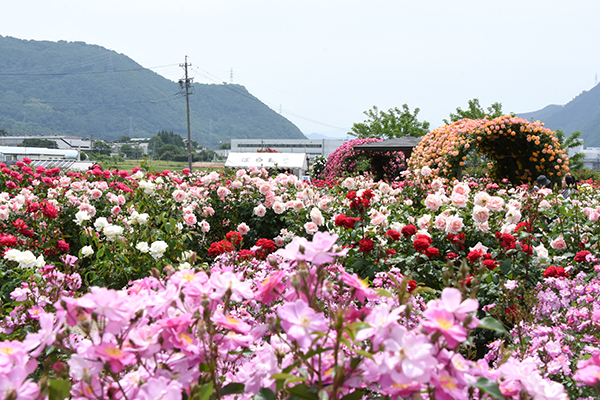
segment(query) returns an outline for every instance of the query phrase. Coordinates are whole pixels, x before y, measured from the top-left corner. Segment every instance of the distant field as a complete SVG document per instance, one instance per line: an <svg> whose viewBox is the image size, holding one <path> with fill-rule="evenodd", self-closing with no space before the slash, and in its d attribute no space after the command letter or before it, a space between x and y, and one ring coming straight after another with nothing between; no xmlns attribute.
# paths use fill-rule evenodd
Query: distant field
<svg viewBox="0 0 600 400"><path fill-rule="evenodd" d="M149 167L148 169L155 172L160 172L167 170L181 172L184 168L188 168L188 162L180 162L157 160L149 160L145 162ZM122 162L116 162L111 160L100 163L104 169L117 169L130 171L136 167L140 167L144 160L125 160ZM224 162L195 162L192 166L193 170L199 169L202 170L219 170L224 168Z"/></svg>

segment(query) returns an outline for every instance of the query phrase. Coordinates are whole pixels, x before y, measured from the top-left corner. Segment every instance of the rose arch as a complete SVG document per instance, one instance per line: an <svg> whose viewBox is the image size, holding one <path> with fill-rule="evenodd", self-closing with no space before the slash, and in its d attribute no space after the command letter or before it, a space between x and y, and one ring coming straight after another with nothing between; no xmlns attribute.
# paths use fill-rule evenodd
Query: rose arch
<svg viewBox="0 0 600 400"><path fill-rule="evenodd" d="M475 153L484 158L486 175L495 180L507 179L514 184L529 183L542 174L555 181L566 174L569 170L568 156L553 131L545 127L538 121L532 122L510 115L504 115L491 120L486 119L476 120L464 119L436 129L425 135L408 160L410 170L415 170L427 166L432 170L431 178L437 176L450 179L460 178L469 164L469 155Z"/></svg>

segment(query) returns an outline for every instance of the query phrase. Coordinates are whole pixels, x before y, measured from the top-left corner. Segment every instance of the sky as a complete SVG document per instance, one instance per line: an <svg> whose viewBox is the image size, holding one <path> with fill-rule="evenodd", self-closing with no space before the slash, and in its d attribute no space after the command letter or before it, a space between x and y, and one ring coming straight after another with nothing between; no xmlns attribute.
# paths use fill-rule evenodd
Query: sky
<svg viewBox="0 0 600 400"><path fill-rule="evenodd" d="M0 14L0 35L30 40L77 41L98 45L126 55L141 65L177 82L184 75L180 65L188 57L190 75L199 83L234 83L243 85L250 93L295 124L305 134L317 133L333 137L345 134L354 124L368 119L363 113L375 106L384 111L407 104L411 110L419 109L418 120L430 122L432 129L441 125L457 107L467 108L469 99L478 98L484 107L500 101L505 112L523 113L538 110L550 104L565 104L581 93L595 86L600 68L598 45L600 38L600 0L505 0L499 1L477 0L195 0L4 0Z"/></svg>

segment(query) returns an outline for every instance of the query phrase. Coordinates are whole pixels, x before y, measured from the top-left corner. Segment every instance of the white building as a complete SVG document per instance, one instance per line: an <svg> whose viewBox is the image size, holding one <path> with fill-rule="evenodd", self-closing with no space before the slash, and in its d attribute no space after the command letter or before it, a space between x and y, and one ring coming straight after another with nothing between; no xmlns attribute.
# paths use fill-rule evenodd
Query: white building
<svg viewBox="0 0 600 400"><path fill-rule="evenodd" d="M65 150L69 149L86 151L90 150L91 140L85 140L79 137L73 136L0 136L0 146L21 146L25 139L37 139L53 141L57 144L57 148L61 150Z"/></svg>
<svg viewBox="0 0 600 400"><path fill-rule="evenodd" d="M246 152L251 153L255 153L262 150L272 149L282 153L305 153L312 159L317 156L322 156L326 158L346 141L342 139L266 139L231 139L231 153L237 153Z"/></svg>

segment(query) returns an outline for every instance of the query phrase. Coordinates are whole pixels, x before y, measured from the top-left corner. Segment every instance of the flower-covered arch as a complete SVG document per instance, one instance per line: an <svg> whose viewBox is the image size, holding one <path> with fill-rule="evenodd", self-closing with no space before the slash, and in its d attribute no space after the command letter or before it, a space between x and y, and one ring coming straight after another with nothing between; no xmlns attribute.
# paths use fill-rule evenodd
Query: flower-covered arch
<svg viewBox="0 0 600 400"><path fill-rule="evenodd" d="M413 152L408 162L411 170L421 169L424 165L432 169L431 177L439 176L451 179L460 176L466 163L468 154L472 151L487 156L487 174L490 178L499 180L505 178L515 184L530 182L542 173L552 180L559 179L569 171L569 160L554 131L544 127L540 121L530 122L524 119L509 115L504 115L491 120L486 119L476 120L464 119L436 129L425 135Z"/></svg>
<svg viewBox="0 0 600 400"><path fill-rule="evenodd" d="M320 175L320 179L329 180L340 177L354 175L359 172L372 171L374 175L375 179L383 179L385 175L389 179L397 177L406 169L406 162L404 154L400 151L367 151L356 149L353 147L368 143L379 142L383 140L378 138L359 138L345 142L339 147L328 157L326 166Z"/></svg>

